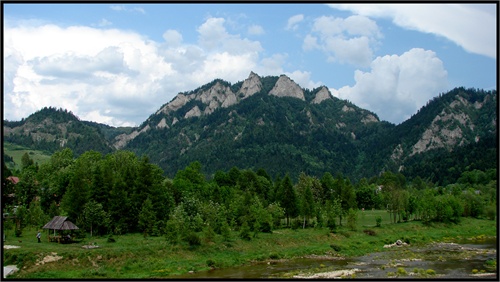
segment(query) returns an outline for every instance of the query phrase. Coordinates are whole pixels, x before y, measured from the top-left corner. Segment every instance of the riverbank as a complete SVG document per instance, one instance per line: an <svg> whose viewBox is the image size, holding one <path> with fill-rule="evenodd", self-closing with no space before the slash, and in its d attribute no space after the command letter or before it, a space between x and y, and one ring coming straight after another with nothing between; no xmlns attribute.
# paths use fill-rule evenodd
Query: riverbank
<svg viewBox="0 0 500 282"><path fill-rule="evenodd" d="M7 239L4 245L15 245L21 248L3 250L4 265L16 265L20 270L8 277L14 278L67 279L117 279L174 278L178 275L210 270L277 261L309 256L326 257L333 259L347 259L387 250L384 245L392 244L399 240L413 246L423 246L436 242L448 243L497 237L496 221L467 218L463 218L461 224L438 224L427 226L418 221L394 224L384 224L380 227L368 226L362 221L355 232L341 227L337 233L331 233L326 229L281 229L271 233L260 233L249 241L239 239L237 231L233 231L231 240L225 242L221 236L217 236L211 241L202 241L201 246L191 247L187 245L171 245L162 237L144 237L140 234L114 235L115 243L108 242L107 237L92 237L75 244L60 244L46 242L36 243L36 230L23 230L22 243L7 231ZM58 260L40 264L46 256L58 256ZM100 248L82 249L82 245L94 245Z"/></svg>

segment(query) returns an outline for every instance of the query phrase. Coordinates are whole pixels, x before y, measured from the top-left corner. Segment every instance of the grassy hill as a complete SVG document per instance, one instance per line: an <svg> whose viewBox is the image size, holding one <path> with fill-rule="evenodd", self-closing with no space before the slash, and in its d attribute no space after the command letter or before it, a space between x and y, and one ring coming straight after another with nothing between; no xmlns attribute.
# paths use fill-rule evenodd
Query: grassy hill
<svg viewBox="0 0 500 282"><path fill-rule="evenodd" d="M21 157L27 152L32 160L40 165L50 160L51 154L39 150L35 150L25 147L7 142L4 142L3 146L4 154L4 159L6 159L6 165L10 170L14 170L21 169ZM12 158L12 161L7 161L6 157L8 157Z"/></svg>

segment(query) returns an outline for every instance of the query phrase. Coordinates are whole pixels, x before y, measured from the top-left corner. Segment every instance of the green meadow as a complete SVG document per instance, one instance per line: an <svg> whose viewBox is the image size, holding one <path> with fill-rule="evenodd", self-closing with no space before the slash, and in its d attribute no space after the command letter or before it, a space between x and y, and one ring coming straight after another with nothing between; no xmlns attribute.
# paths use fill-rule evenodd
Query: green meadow
<svg viewBox="0 0 500 282"><path fill-rule="evenodd" d="M3 145L4 153L12 158L15 164L10 163L6 163L10 169L21 169L21 159L24 154L27 153L34 163L38 163L40 165L49 161L51 157L51 155L42 151L37 150L33 150L22 146L6 142Z"/></svg>
<svg viewBox="0 0 500 282"><path fill-rule="evenodd" d="M201 244L193 247L184 242L174 245L170 244L164 237L145 237L141 234L113 235L114 242L109 242L108 237L86 237L74 243L68 244L49 243L47 239L48 232L44 229L41 243L37 243L36 237L37 229L24 229L21 237L15 237L13 229L5 230L6 238L4 245L15 245L21 248L3 250L4 266L14 264L21 270L8 277L23 279L92 279L175 278L175 275L206 270L213 268L225 268L273 260L284 260L311 255L322 256L354 257L384 250L383 246L401 240L414 245L424 245L433 242L457 242L472 238L496 237L496 221L481 219L463 218L459 224L450 224L438 223L426 225L419 221L414 221L399 223L390 223L388 212L379 210L359 211L356 231L343 226L338 228L335 233L331 233L327 228L285 229L274 230L273 233L259 233L249 241L240 239L238 231L231 231L231 238L224 240L219 234L209 241L205 239L203 232L199 233ZM380 227L375 227L375 219L378 215L383 218ZM91 249L81 248L85 245L95 245L100 247Z"/></svg>

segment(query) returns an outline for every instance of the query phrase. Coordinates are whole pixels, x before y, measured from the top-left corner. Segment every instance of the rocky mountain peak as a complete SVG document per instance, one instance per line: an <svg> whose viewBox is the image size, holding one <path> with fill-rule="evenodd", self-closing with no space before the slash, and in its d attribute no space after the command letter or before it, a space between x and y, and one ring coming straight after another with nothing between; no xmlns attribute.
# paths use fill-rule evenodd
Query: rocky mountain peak
<svg viewBox="0 0 500 282"><path fill-rule="evenodd" d="M195 99L200 101L207 105L205 109L204 114L210 114L216 109L220 107L228 107L238 102L235 93L232 92L230 87L224 85L218 81L216 84L209 89L200 93L196 93Z"/></svg>
<svg viewBox="0 0 500 282"><path fill-rule="evenodd" d="M243 83L239 91L238 92L242 100L262 90L262 83L259 76L255 73L252 71L249 76Z"/></svg>
<svg viewBox="0 0 500 282"><path fill-rule="evenodd" d="M324 101L332 98L331 94L327 88L328 87L323 86L317 94L316 92L316 95L314 99L312 101L313 104L319 104Z"/></svg>
<svg viewBox="0 0 500 282"><path fill-rule="evenodd" d="M300 99L304 101L305 101L304 92L301 87L288 77L285 75L281 75L271 91L269 93L270 95L274 95L280 97L292 97Z"/></svg>

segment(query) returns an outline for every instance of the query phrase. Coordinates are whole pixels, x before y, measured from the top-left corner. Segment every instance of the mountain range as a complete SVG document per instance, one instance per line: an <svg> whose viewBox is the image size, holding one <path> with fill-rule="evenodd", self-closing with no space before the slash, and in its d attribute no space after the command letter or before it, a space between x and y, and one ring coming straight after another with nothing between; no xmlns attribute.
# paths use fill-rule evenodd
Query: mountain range
<svg viewBox="0 0 500 282"><path fill-rule="evenodd" d="M117 128L93 122L79 120L76 116L64 109L45 108L20 121L3 121L4 141L51 153L63 147L71 148L76 156L88 150L96 150L104 154L117 150L130 150L139 155L146 155L170 177L193 161L200 161L206 174L212 174L219 170L227 171L234 166L243 169L263 168L272 176L288 174L298 176L300 172L320 176L325 172L340 173L354 180L375 176L386 170L403 173L407 177L418 177L442 184L453 183L464 170L497 168L497 92L474 89L456 88L431 100L409 119L398 125L379 120L376 114L333 96L327 87L323 86L311 90L302 88L286 75L261 77L252 71L247 79L234 84L218 79L191 91L179 93L169 102L163 105L138 127Z"/></svg>

